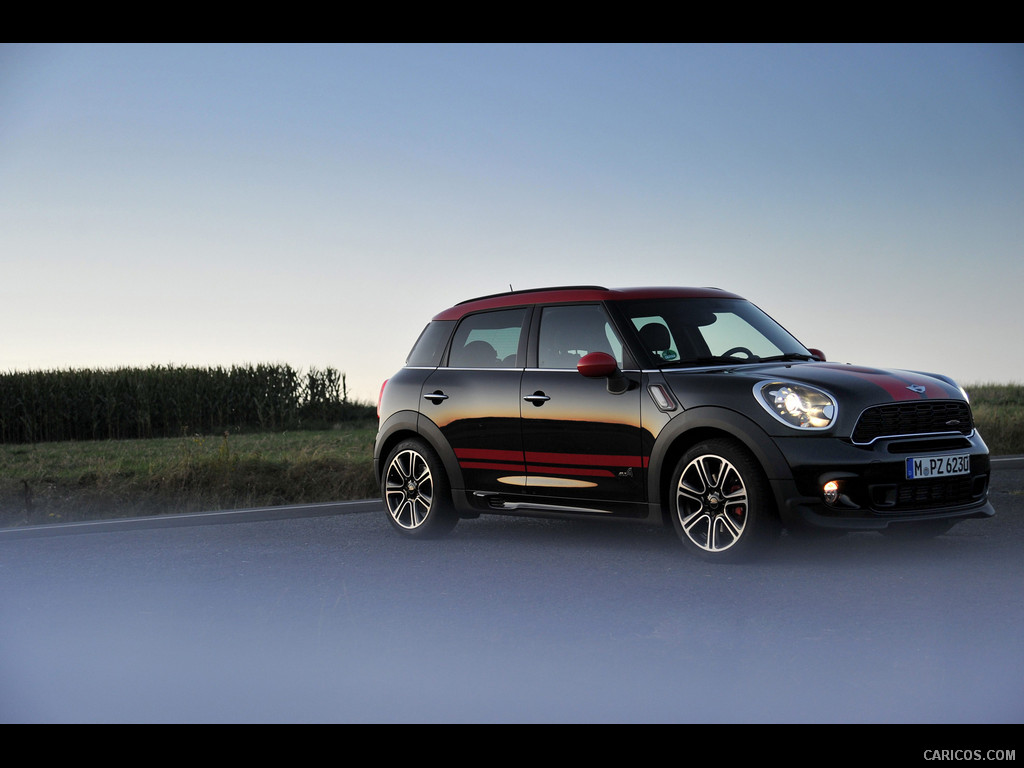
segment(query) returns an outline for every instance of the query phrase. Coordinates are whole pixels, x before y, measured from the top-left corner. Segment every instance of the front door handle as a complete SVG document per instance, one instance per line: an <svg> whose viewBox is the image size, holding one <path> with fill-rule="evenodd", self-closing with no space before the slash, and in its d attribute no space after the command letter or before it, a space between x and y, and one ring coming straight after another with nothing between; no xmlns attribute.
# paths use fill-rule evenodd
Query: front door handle
<svg viewBox="0 0 1024 768"><path fill-rule="evenodd" d="M523 400L531 403L537 407L542 405L551 398L541 391L538 391L531 395L524 396Z"/></svg>

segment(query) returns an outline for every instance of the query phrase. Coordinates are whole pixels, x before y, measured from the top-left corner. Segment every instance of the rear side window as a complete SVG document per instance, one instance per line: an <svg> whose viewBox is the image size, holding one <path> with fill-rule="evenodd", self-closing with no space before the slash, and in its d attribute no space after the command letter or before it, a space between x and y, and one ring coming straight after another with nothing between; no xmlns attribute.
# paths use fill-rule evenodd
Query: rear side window
<svg viewBox="0 0 1024 768"><path fill-rule="evenodd" d="M406 365L412 367L435 367L439 365L445 347L454 325L454 321L433 321L426 326L411 351L406 361Z"/></svg>
<svg viewBox="0 0 1024 768"><path fill-rule="evenodd" d="M461 321L452 342L448 367L477 368L516 368L527 311L524 307L516 309L486 312L468 316Z"/></svg>

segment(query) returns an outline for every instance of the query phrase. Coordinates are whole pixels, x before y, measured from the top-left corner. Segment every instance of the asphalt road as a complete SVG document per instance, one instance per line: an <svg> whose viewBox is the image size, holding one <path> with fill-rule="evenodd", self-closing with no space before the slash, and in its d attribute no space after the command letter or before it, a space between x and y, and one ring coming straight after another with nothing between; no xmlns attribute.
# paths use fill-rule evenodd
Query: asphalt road
<svg viewBox="0 0 1024 768"><path fill-rule="evenodd" d="M993 473L994 519L964 522L939 539L907 546L873 533L811 541L784 538L759 562L735 566L708 565L685 554L671 532L629 525L490 517L461 523L449 539L412 543L392 534L376 501L0 532L0 722L554 722L1019 723L1024 717L1024 557L1024 468L1007 461Z"/></svg>

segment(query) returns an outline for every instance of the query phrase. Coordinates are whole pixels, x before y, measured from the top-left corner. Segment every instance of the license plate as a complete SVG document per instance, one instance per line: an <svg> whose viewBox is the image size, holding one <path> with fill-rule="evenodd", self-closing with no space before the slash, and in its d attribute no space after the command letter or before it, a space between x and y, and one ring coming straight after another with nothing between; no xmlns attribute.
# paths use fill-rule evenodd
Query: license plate
<svg viewBox="0 0 1024 768"><path fill-rule="evenodd" d="M959 454L933 457L915 457L906 459L906 479L920 479L969 474L970 470L970 454Z"/></svg>

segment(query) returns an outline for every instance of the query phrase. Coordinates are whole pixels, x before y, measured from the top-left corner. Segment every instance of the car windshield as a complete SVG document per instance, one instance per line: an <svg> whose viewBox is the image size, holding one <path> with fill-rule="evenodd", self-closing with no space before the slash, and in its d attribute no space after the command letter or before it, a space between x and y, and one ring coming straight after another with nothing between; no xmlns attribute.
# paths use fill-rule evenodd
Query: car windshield
<svg viewBox="0 0 1024 768"><path fill-rule="evenodd" d="M616 304L627 326L635 330L641 347L655 367L727 364L739 364L769 360L793 360L812 359L810 352L769 316L752 304L742 299L694 298L623 301Z"/></svg>

